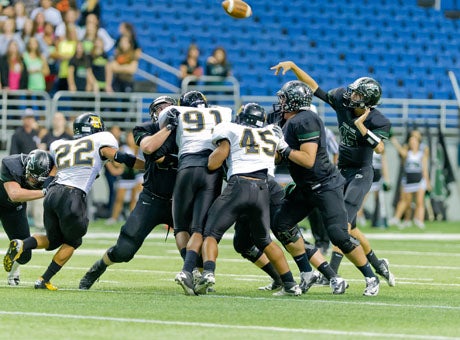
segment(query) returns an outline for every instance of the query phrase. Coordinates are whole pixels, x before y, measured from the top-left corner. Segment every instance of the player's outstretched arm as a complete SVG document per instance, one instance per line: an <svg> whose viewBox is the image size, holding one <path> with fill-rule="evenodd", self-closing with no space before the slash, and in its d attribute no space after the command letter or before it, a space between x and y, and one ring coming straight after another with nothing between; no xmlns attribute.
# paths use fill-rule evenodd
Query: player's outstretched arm
<svg viewBox="0 0 460 340"><path fill-rule="evenodd" d="M145 162L131 154L125 153L115 148L111 147L104 147L100 149L100 154L107 159L121 163L131 168L142 170L145 168Z"/></svg>
<svg viewBox="0 0 460 340"><path fill-rule="evenodd" d="M216 170L221 167L228 156L230 152L230 144L228 140L223 140L221 141L220 141L217 148L209 155L208 162L208 169L212 171Z"/></svg>
<svg viewBox="0 0 460 340"><path fill-rule="evenodd" d="M312 90L314 93L318 88L319 86L315 80L307 73L297 66L294 62L290 61L283 61L270 68L271 70L275 70L275 75L279 74L280 70L282 70L282 75L284 75L289 71L291 70L296 76L299 80L305 82Z"/></svg>

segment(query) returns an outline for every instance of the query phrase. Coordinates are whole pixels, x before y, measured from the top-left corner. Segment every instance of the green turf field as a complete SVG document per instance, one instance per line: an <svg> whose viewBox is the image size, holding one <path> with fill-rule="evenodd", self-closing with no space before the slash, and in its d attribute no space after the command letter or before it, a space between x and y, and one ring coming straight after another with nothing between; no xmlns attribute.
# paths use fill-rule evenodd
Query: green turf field
<svg viewBox="0 0 460 340"><path fill-rule="evenodd" d="M118 232L118 226L105 227L102 222L93 223L83 245L52 281L60 290L53 292L33 289L33 283L48 265L53 253L35 251L32 260L22 268L21 285L17 287L6 286L6 272L0 278L0 339L212 339L358 339L362 338L437 339L460 339L460 223L429 223L423 231L413 228L404 230L364 228L378 256L388 258L397 280L397 287L389 288L383 280L378 297L362 297L365 284L359 272L345 259L341 265L341 275L348 280L350 286L345 295L333 296L328 287L313 286L307 294L300 297L273 297L271 292L258 291L257 287L268 284L270 280L261 271L235 253L229 238L221 242L216 274L216 293L195 297L185 296L182 290L174 281L174 276L180 271L182 262L179 256L172 236L165 242L165 229L159 228L148 238L136 257L130 263L111 266L89 292L77 290L79 279L115 240ZM8 244L4 233L0 231L2 257ZM296 278L298 272L292 260L288 258Z"/></svg>

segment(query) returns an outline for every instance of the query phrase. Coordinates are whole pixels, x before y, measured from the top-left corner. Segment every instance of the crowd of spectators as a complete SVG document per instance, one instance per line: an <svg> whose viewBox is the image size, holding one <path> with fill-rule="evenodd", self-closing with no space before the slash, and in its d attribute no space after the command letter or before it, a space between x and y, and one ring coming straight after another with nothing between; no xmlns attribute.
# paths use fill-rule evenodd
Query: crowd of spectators
<svg viewBox="0 0 460 340"><path fill-rule="evenodd" d="M76 1L66 0L55 1L49 0L0 0L0 89L17 90L42 90L53 94L58 90L84 91L133 92L134 74L137 70L141 50L133 26L125 21L119 25L119 35L115 40L101 25L101 6L98 0L86 0L77 8Z"/></svg>

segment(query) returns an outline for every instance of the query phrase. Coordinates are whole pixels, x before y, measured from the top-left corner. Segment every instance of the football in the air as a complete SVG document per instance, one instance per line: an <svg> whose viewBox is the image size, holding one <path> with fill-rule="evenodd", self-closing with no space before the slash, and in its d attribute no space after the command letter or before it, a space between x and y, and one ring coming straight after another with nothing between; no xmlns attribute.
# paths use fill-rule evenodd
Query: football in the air
<svg viewBox="0 0 460 340"><path fill-rule="evenodd" d="M241 19L250 17L252 15L252 11L250 6L245 2L241 0L226 0L222 2L222 6L228 15L229 15L235 18Z"/></svg>

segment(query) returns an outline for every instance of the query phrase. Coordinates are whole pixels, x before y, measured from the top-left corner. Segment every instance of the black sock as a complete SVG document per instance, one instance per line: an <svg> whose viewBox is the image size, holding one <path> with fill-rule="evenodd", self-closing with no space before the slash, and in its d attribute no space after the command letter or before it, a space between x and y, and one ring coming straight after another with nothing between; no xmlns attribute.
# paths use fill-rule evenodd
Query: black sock
<svg viewBox="0 0 460 340"><path fill-rule="evenodd" d="M303 254L298 256L293 257L298 267L300 272L308 272L312 271L312 268L308 260L306 253Z"/></svg>
<svg viewBox="0 0 460 340"><path fill-rule="evenodd" d="M198 257L196 263L196 267L199 268L203 268L203 259L202 255L198 255Z"/></svg>
<svg viewBox="0 0 460 340"><path fill-rule="evenodd" d="M183 267L183 271L186 271L191 273L196 266L197 259L199 255L195 251L191 250L187 250L185 258Z"/></svg>
<svg viewBox="0 0 460 340"><path fill-rule="evenodd" d="M365 277L374 277L376 276L372 270L370 266L369 262L364 265L365 266L357 267L362 273Z"/></svg>
<svg viewBox="0 0 460 340"><path fill-rule="evenodd" d="M180 254L184 261L185 261L186 256L186 252L187 252L186 248L182 248L181 250L180 248Z"/></svg>
<svg viewBox="0 0 460 340"><path fill-rule="evenodd" d="M331 257L330 266L334 272L338 274L338 269L343 258L343 254L333 251Z"/></svg>
<svg viewBox="0 0 460 340"><path fill-rule="evenodd" d="M270 262L261 268L261 269L269 275L274 281L274 282L279 283L281 282L281 279L279 274L271 263Z"/></svg>
<svg viewBox="0 0 460 340"><path fill-rule="evenodd" d="M373 251L372 249L366 256L368 260L374 268L378 268L380 264L380 260L377 257Z"/></svg>
<svg viewBox="0 0 460 340"><path fill-rule="evenodd" d="M280 277L283 283L288 283L288 282L290 283L295 282L291 271L288 271L287 273L280 275Z"/></svg>
<svg viewBox="0 0 460 340"><path fill-rule="evenodd" d="M216 264L214 261L205 261L203 265L203 269L204 271L208 271L215 272Z"/></svg>
<svg viewBox="0 0 460 340"><path fill-rule="evenodd" d="M42 276L45 282L49 282L52 277L58 272L59 272L62 267L62 266L59 265L53 260L50 264L45 272Z"/></svg>
<svg viewBox="0 0 460 340"><path fill-rule="evenodd" d="M330 279L337 276L337 275L331 267L327 261L325 261L319 265L317 269L321 273L329 280L332 280Z"/></svg>
<svg viewBox="0 0 460 340"><path fill-rule="evenodd" d="M23 249L25 250L36 249L38 245L37 240L33 237L29 237L23 240Z"/></svg>

